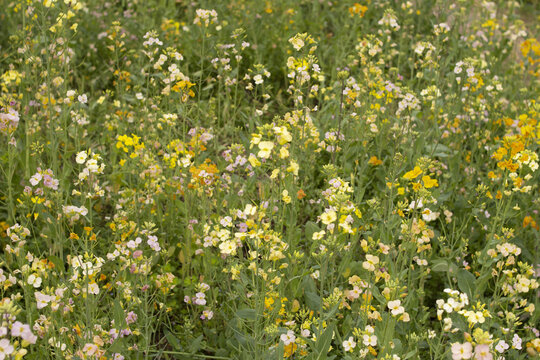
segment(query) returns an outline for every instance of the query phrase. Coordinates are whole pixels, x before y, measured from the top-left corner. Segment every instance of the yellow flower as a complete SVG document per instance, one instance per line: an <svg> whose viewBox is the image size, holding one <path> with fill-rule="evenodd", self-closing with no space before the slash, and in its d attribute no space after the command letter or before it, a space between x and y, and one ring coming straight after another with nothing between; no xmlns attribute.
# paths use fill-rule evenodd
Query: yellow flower
<svg viewBox="0 0 540 360"><path fill-rule="evenodd" d="M422 177L422 180L424 184L424 187L427 188L438 187L438 183L437 179L431 179L429 175L427 175Z"/></svg>
<svg viewBox="0 0 540 360"><path fill-rule="evenodd" d="M292 140L292 137L285 126L281 126L283 127L274 127L273 129L278 138L278 142L281 146Z"/></svg>
<svg viewBox="0 0 540 360"><path fill-rule="evenodd" d="M260 134L252 134L251 144L257 145L261 141L262 137Z"/></svg>
<svg viewBox="0 0 540 360"><path fill-rule="evenodd" d="M298 35L290 39L289 40L289 41L298 52L305 44L302 38L301 39Z"/></svg>
<svg viewBox="0 0 540 360"><path fill-rule="evenodd" d="M274 304L274 299L271 297L265 297L265 308L267 309L271 309L273 304Z"/></svg>
<svg viewBox="0 0 540 360"><path fill-rule="evenodd" d="M295 161L291 161L289 166L286 168L287 172L292 172L296 177L298 174L299 166Z"/></svg>
<svg viewBox="0 0 540 360"><path fill-rule="evenodd" d="M403 177L404 179L409 180L415 179L417 177L422 174L422 170L418 166L414 166L416 167L412 170L406 173Z"/></svg>
<svg viewBox="0 0 540 360"><path fill-rule="evenodd" d="M337 218L336 212L332 210L326 212L321 215L321 221L324 223L322 224L328 225L334 222Z"/></svg>
<svg viewBox="0 0 540 360"><path fill-rule="evenodd" d="M282 195L282 200L287 204L289 204L291 201L291 197L290 197L288 192L287 190L283 190Z"/></svg>
<svg viewBox="0 0 540 360"><path fill-rule="evenodd" d="M248 160L253 167L257 167L261 165L261 163L255 156L251 155L248 158Z"/></svg>

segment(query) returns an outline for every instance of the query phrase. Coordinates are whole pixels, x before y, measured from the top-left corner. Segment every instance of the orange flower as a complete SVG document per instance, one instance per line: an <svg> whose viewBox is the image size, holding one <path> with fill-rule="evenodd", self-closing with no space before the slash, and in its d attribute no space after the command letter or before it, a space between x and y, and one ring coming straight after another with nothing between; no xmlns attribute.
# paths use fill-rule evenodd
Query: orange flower
<svg viewBox="0 0 540 360"><path fill-rule="evenodd" d="M287 358L291 357L294 354L298 347L295 343L290 343L290 344L285 346L284 349L284 357Z"/></svg>
<svg viewBox="0 0 540 360"><path fill-rule="evenodd" d="M364 6L359 3L355 3L353 6L348 9L349 12L351 16L358 15L361 17L363 17L365 13L368 9L368 7Z"/></svg>
<svg viewBox="0 0 540 360"><path fill-rule="evenodd" d="M539 226L538 225L531 216L525 216L525 218L523 220L523 225L522 225L524 228L528 226L529 225L537 230L539 230Z"/></svg>
<svg viewBox="0 0 540 360"><path fill-rule="evenodd" d="M382 160L378 159L377 156L373 156L369 159L368 164L375 166L382 164Z"/></svg>

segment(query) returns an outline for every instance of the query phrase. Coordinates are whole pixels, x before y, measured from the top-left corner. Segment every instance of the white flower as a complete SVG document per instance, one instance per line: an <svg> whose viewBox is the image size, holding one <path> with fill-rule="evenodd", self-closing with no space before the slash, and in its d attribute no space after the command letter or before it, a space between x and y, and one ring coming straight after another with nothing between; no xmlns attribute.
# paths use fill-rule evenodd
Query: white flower
<svg viewBox="0 0 540 360"><path fill-rule="evenodd" d="M41 173L37 172L39 173L34 174L29 180L33 187L34 186L35 186L41 181L42 177Z"/></svg>
<svg viewBox="0 0 540 360"><path fill-rule="evenodd" d="M388 307L391 311L392 315L396 316L397 315L401 314L404 312L404 308L405 307L401 306L401 301L399 300L395 300L393 301L389 301L387 305Z"/></svg>
<svg viewBox="0 0 540 360"><path fill-rule="evenodd" d="M365 329L366 333L372 335L374 334L375 330L373 326L369 325L367 325Z"/></svg>
<svg viewBox="0 0 540 360"><path fill-rule="evenodd" d="M28 278L27 283L35 288L39 288L41 286L42 280L40 277L35 275L36 274L31 274Z"/></svg>
<svg viewBox="0 0 540 360"><path fill-rule="evenodd" d="M196 293L195 298L193 302L198 305L206 305L206 303L205 294L201 292L197 292L199 293Z"/></svg>
<svg viewBox="0 0 540 360"><path fill-rule="evenodd" d="M96 283L92 281L92 282L88 284L88 292L91 294L98 295L99 293L99 287Z"/></svg>
<svg viewBox="0 0 540 360"><path fill-rule="evenodd" d="M37 308L40 309L41 309L47 306L49 302L53 300L52 296L40 293L41 292L35 292L35 295L37 303Z"/></svg>
<svg viewBox="0 0 540 360"><path fill-rule="evenodd" d="M203 320L209 320L213 318L213 312L209 310L204 310L200 318Z"/></svg>
<svg viewBox="0 0 540 360"><path fill-rule="evenodd" d="M363 342L365 346L376 346L377 344L377 336L375 335L363 335Z"/></svg>
<svg viewBox="0 0 540 360"><path fill-rule="evenodd" d="M356 342L355 342L353 337L352 336L343 342L343 344L344 350L347 352L352 352L353 350L356 346Z"/></svg>
<svg viewBox="0 0 540 360"><path fill-rule="evenodd" d="M71 205L67 205L69 206L63 206L63 213L70 217L77 217L78 220L78 215L86 216L88 212L88 210L85 206L78 207Z"/></svg>
<svg viewBox="0 0 540 360"><path fill-rule="evenodd" d="M456 63L456 65L454 69L454 73L456 74L460 74L462 71L462 67L460 67L464 64L463 63L461 60L460 62Z"/></svg>
<svg viewBox="0 0 540 360"><path fill-rule="evenodd" d="M78 153L77 152L76 158L76 162L79 164L84 164L87 158L87 153L86 151L82 151Z"/></svg>
<svg viewBox="0 0 540 360"><path fill-rule="evenodd" d="M522 349L522 339L516 334L514 334L514 336L512 340L512 347L519 350Z"/></svg>
<svg viewBox="0 0 540 360"><path fill-rule="evenodd" d="M96 159L91 159L87 161L86 165L88 170L93 173L97 172L99 169Z"/></svg>
<svg viewBox="0 0 540 360"><path fill-rule="evenodd" d="M253 79L255 83L256 84L258 85L263 83L263 77L259 74L258 74L254 76Z"/></svg>
<svg viewBox="0 0 540 360"><path fill-rule="evenodd" d="M412 210L416 208L417 209L422 207L423 206L422 199L418 200L418 202L414 201L411 202L409 206L409 210L410 209Z"/></svg>
<svg viewBox="0 0 540 360"><path fill-rule="evenodd" d="M423 217L424 221L429 222L437 219L440 214L439 212L434 212L429 209L430 208L425 208L422 213L422 219Z"/></svg>
<svg viewBox="0 0 540 360"><path fill-rule="evenodd" d="M87 102L87 96L84 94L78 96L78 101L83 104L86 104Z"/></svg>
<svg viewBox="0 0 540 360"><path fill-rule="evenodd" d="M127 242L126 246L131 249L135 249L138 245L135 241L131 240Z"/></svg>
<svg viewBox="0 0 540 360"><path fill-rule="evenodd" d="M509 348L509 346L504 340L500 340L497 344L495 348L499 353L503 353L505 351Z"/></svg>
<svg viewBox="0 0 540 360"><path fill-rule="evenodd" d="M161 250L157 237L155 236L150 235L147 242L150 247L155 251L158 252Z"/></svg>
<svg viewBox="0 0 540 360"><path fill-rule="evenodd" d="M295 342L296 338L294 332L291 330L287 330L289 331L285 334L282 334L280 337L281 340L284 344L286 346L290 344Z"/></svg>
<svg viewBox="0 0 540 360"><path fill-rule="evenodd" d="M227 240L227 241L222 242L219 246L220 249L222 254L228 255L230 254L234 255L236 253L236 249L237 247L235 242L231 240Z"/></svg>

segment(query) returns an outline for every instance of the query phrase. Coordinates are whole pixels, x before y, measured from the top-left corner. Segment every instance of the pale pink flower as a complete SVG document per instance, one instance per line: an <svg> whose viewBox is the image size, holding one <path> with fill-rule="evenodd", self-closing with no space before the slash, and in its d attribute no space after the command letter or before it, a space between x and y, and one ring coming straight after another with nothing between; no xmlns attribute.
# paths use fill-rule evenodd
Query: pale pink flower
<svg viewBox="0 0 540 360"><path fill-rule="evenodd" d="M489 347L490 346L486 344L476 345L474 355L474 359L479 360L493 360L493 357L490 351Z"/></svg>
<svg viewBox="0 0 540 360"><path fill-rule="evenodd" d="M14 349L15 348L11 345L9 340L7 339L1 339L0 342L0 360L2 360L6 358L6 355L9 355L13 353Z"/></svg>
<svg viewBox="0 0 540 360"><path fill-rule="evenodd" d="M457 343L453 343L451 347L452 357L453 360L470 359L472 356L472 347L471 343L467 342L463 344Z"/></svg>

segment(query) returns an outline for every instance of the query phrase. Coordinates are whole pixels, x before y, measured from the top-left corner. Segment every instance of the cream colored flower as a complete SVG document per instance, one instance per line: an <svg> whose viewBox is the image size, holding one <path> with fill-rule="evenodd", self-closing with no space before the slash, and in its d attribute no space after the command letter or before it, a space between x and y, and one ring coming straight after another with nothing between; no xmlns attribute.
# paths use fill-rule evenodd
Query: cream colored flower
<svg viewBox="0 0 540 360"><path fill-rule="evenodd" d="M258 143L258 146L260 150L257 156L261 158L266 159L270 157L271 156L271 152L274 147L274 143L270 141L262 141Z"/></svg>

